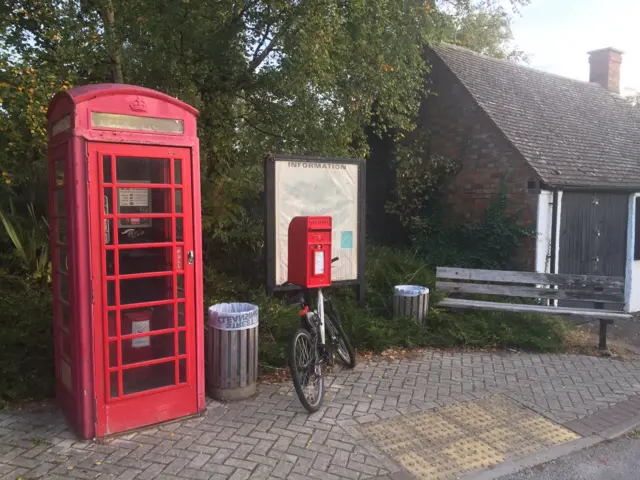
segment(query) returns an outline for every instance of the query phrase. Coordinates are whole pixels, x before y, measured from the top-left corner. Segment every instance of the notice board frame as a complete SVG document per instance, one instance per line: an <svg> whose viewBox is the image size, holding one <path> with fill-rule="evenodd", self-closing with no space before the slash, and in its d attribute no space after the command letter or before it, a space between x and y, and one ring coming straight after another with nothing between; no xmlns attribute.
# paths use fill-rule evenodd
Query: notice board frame
<svg viewBox="0 0 640 480"><path fill-rule="evenodd" d="M265 250L266 290L268 295L273 296L276 292L293 291L299 287L278 285L276 277L276 204L277 187L276 182L276 162L301 162L318 164L349 165L356 165L358 169L357 218L357 278L352 280L333 281L332 286L339 287L352 286L357 287L357 296L360 304L364 304L365 292L365 284L364 279L366 255L365 249L366 221L366 163L364 159L348 158L331 158L311 156L285 155L279 154L266 154L263 160L266 204L264 223L265 229Z"/></svg>

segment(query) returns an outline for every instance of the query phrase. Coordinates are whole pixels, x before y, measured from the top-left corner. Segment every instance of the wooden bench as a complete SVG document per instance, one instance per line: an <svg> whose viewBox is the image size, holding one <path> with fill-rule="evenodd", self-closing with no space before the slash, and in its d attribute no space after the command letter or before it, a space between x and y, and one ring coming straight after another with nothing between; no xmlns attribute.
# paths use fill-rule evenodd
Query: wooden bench
<svg viewBox="0 0 640 480"><path fill-rule="evenodd" d="M556 274L438 267L436 289L453 295L460 294L487 295L508 297L579 302L580 307L558 306L551 305L506 303L449 297L439 302L438 306L453 309L471 309L579 317L600 321L599 349L604 352L607 348L606 341L607 325L619 319L630 319L631 315L623 312L624 304L625 279L620 277L593 276L566 274ZM615 305L605 310L605 304ZM596 307L590 309L589 304Z"/></svg>

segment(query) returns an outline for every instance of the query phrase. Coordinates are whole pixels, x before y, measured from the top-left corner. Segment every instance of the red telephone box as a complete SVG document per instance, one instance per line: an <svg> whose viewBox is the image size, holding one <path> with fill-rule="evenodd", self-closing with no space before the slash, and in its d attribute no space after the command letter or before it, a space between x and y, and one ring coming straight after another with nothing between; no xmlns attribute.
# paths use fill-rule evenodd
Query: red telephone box
<svg viewBox="0 0 640 480"><path fill-rule="evenodd" d="M288 282L308 288L319 288L331 286L332 219L332 216L298 216L293 218L289 225L288 232Z"/></svg>
<svg viewBox="0 0 640 480"><path fill-rule="evenodd" d="M203 293L202 288L199 152L194 108L171 97L149 89L117 84L83 86L56 94L48 109L51 243L53 282L55 361L58 400L71 424L83 438L103 436L204 411Z"/></svg>

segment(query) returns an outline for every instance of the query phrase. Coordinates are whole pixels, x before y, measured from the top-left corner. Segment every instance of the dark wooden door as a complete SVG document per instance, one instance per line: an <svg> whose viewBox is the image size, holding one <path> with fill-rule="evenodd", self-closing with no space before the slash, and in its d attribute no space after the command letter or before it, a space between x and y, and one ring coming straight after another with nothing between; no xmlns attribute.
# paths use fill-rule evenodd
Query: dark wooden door
<svg viewBox="0 0 640 480"><path fill-rule="evenodd" d="M625 277L628 212L628 196L623 194L588 192L567 192L562 195L561 211L559 262L559 273L612 276ZM562 305L588 308L592 306L581 302L563 302Z"/></svg>

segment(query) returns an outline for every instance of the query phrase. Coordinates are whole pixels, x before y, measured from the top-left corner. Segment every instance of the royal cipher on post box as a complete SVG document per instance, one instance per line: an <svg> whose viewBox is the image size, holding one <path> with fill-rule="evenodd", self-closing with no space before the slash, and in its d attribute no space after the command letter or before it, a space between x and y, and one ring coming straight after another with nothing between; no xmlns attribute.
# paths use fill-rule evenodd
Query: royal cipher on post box
<svg viewBox="0 0 640 480"><path fill-rule="evenodd" d="M300 216L292 218L288 230L288 282L307 288L316 288L327 287L331 285L332 220L331 216Z"/></svg>

